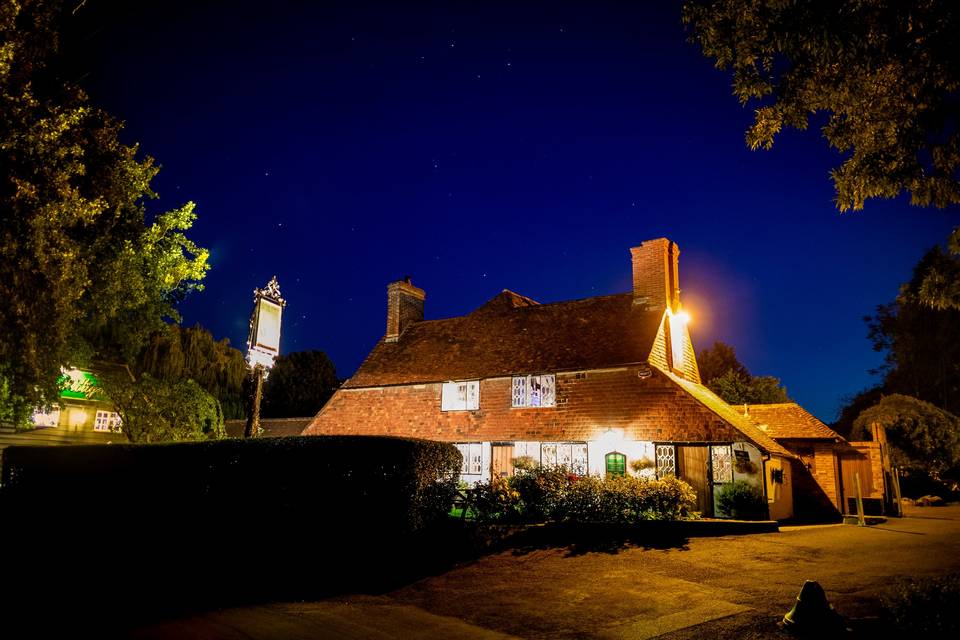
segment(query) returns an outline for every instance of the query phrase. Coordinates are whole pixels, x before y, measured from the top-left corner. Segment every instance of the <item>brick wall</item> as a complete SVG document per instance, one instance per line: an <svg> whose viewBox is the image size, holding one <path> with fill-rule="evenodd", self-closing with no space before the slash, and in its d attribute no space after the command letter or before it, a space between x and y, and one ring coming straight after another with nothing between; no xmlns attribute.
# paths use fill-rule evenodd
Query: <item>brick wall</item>
<svg viewBox="0 0 960 640"><path fill-rule="evenodd" d="M635 302L645 304L652 309L675 308L678 301L679 288L678 279L678 260L679 250L675 244L664 237L643 242L640 246L631 248L633 290Z"/></svg>
<svg viewBox="0 0 960 640"><path fill-rule="evenodd" d="M424 319L424 309L425 291L415 286L408 279L388 284L388 300L386 336L388 340L395 340L409 324L420 321Z"/></svg>
<svg viewBox="0 0 960 640"><path fill-rule="evenodd" d="M841 499L838 493L839 487L838 479L839 463L834 443L812 440L778 440L780 444L800 458L800 465L806 471L797 473L798 488L802 493L809 494L814 493L811 485L804 484L804 480L808 479L817 486L815 493L822 495L838 513L842 511ZM798 505L798 516L810 515L809 510L812 505L805 504L801 501L802 508ZM797 491L794 498L797 499Z"/></svg>
<svg viewBox="0 0 960 640"><path fill-rule="evenodd" d="M557 406L553 408L511 408L511 378L481 380L479 411L440 412L441 383L337 391L305 431L306 435L335 434L403 435L445 441L548 441L559 440L582 441L593 440L609 428L622 428L626 440L671 441L731 441L744 439L742 434L701 405L658 372L648 379L639 379L636 366L623 369L557 374Z"/></svg>

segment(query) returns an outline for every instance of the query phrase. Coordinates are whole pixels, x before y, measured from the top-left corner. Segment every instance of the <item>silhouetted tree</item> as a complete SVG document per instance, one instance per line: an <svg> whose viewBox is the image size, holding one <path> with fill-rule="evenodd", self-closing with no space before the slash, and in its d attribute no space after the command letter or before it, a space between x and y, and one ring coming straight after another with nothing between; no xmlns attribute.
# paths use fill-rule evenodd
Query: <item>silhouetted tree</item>
<svg viewBox="0 0 960 640"><path fill-rule="evenodd" d="M225 419L242 419L245 414L244 378L247 374L247 366L242 352L230 346L228 338L216 342L211 333L199 325L189 328L169 325L162 331L153 334L137 359L133 368L136 375L146 373L159 380L172 381L191 379L220 402Z"/></svg>
<svg viewBox="0 0 960 640"><path fill-rule="evenodd" d="M299 352L278 356L264 385L262 412L263 416L275 418L312 416L317 413L340 385L333 364L324 352L316 350Z"/></svg>
<svg viewBox="0 0 960 640"><path fill-rule="evenodd" d="M779 379L771 376L752 376L747 369L737 358L733 347L717 340L711 348L705 349L697 356L697 361L702 383L727 402L731 404L766 404L790 402L786 389L782 387Z"/></svg>
<svg viewBox="0 0 960 640"><path fill-rule="evenodd" d="M937 481L944 472L960 464L960 418L931 404L915 398L898 394L883 397L878 404L863 411L855 421L852 436L855 440L870 439L870 426L875 423L884 426L891 447L892 464L913 473L927 474Z"/></svg>
<svg viewBox="0 0 960 640"><path fill-rule="evenodd" d="M733 91L743 104L756 100L755 120L745 136L749 147L769 149L783 128L807 129L811 117L825 119L820 130L830 145L842 154L843 163L832 172L839 210L860 209L869 197L893 198L903 191L910 192L912 204L943 207L960 202L960 132L957 128L957 89L960 84L960 8L955 3L920 0L837 2L830 1L762 2L755 0L689 0L683 6L682 19L691 29L691 38L719 69L733 71Z"/></svg>
<svg viewBox="0 0 960 640"><path fill-rule="evenodd" d="M885 375L882 386L884 393L909 395L931 403L951 413L960 413L960 309L936 309L921 303L919 297L926 275L932 271L948 272L957 269L960 258L946 254L940 247L935 247L926 253L915 267L912 279L901 288L901 293L893 303L878 306L875 316L865 318L874 350L885 353L885 363L877 372Z"/></svg>

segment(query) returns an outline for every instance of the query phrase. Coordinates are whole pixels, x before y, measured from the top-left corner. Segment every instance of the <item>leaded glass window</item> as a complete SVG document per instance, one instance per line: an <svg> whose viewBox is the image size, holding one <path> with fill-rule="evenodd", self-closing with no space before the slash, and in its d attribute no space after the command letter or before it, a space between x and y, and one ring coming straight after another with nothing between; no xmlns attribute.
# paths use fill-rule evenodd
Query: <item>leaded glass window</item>
<svg viewBox="0 0 960 640"><path fill-rule="evenodd" d="M660 478L671 475L676 475L676 464L675 449L674 445L656 445L655 452L657 477Z"/></svg>
<svg viewBox="0 0 960 640"><path fill-rule="evenodd" d="M711 447L711 457L712 479L714 483L728 483L733 481L732 458L732 447L729 445L715 445Z"/></svg>
<svg viewBox="0 0 960 640"><path fill-rule="evenodd" d="M461 469L461 475L477 475L482 473L482 443L456 443L455 446L461 452L463 459Z"/></svg>
<svg viewBox="0 0 960 640"><path fill-rule="evenodd" d="M588 475L588 448L586 443L574 443L569 446L571 446L571 463L570 467L572 472L577 475Z"/></svg>
<svg viewBox="0 0 960 640"><path fill-rule="evenodd" d="M543 443L541 446L541 465L547 467L556 466L558 457L557 458L558 443Z"/></svg>
<svg viewBox="0 0 960 640"><path fill-rule="evenodd" d="M513 378L512 387L512 407L552 407L556 405L555 375L540 375L538 376L519 376Z"/></svg>

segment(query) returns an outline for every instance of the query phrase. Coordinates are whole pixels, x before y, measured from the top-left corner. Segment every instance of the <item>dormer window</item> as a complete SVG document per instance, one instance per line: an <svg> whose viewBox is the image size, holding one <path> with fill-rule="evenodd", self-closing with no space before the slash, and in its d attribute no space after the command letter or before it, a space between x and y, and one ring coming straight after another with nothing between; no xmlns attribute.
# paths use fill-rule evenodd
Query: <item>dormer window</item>
<svg viewBox="0 0 960 640"><path fill-rule="evenodd" d="M545 375L523 376L514 377L512 381L512 407L556 407L556 398L555 375Z"/></svg>
<svg viewBox="0 0 960 640"><path fill-rule="evenodd" d="M447 382L442 385L441 396L441 411L454 411L477 410L479 407L479 380L471 381Z"/></svg>

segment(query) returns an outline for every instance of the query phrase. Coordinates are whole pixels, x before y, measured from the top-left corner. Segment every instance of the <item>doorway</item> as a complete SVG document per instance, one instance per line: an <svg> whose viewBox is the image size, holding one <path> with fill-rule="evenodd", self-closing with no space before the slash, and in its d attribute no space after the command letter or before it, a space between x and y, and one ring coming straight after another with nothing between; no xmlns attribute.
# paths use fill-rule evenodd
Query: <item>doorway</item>
<svg viewBox="0 0 960 640"><path fill-rule="evenodd" d="M696 508L703 516L708 517L712 515L712 505L708 469L709 458L707 445L676 445L676 457L678 477L689 484L695 490L697 498L697 504Z"/></svg>

